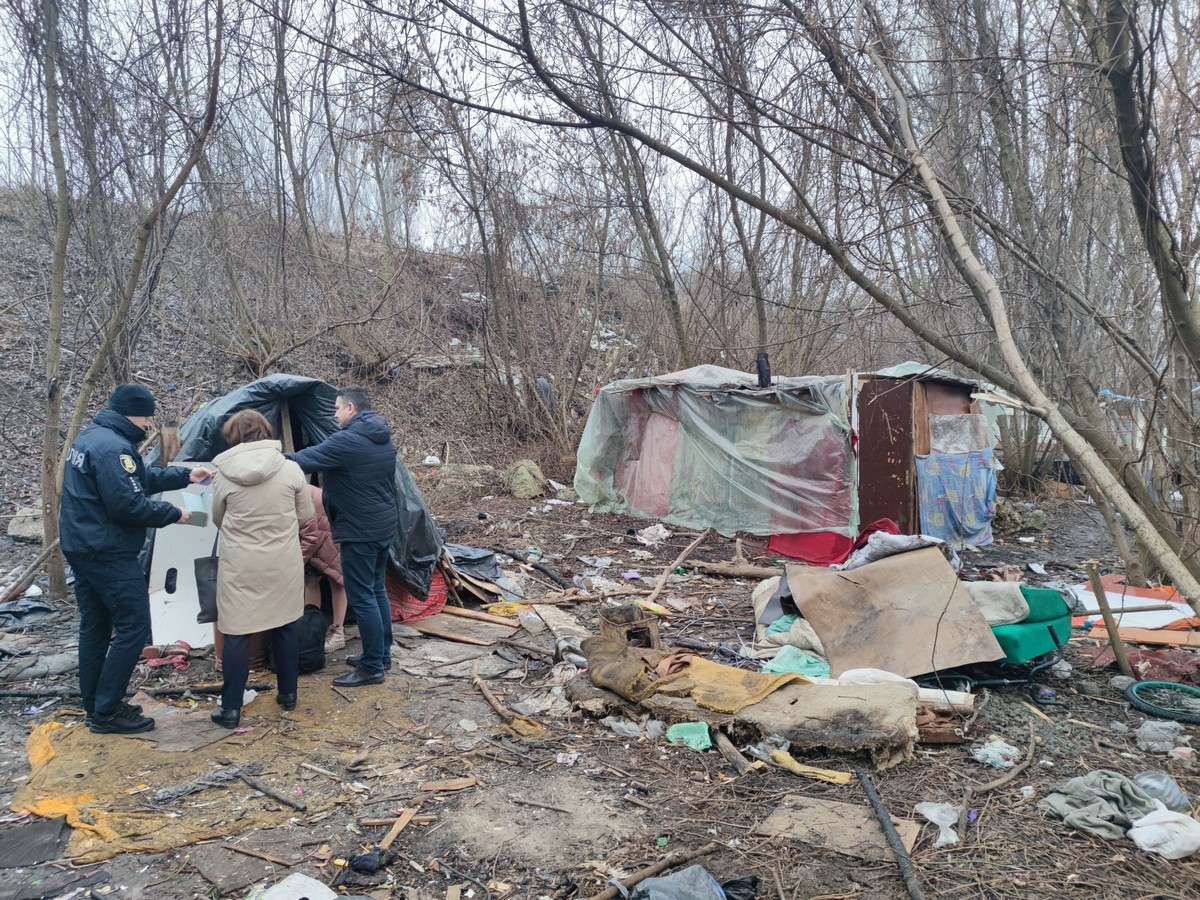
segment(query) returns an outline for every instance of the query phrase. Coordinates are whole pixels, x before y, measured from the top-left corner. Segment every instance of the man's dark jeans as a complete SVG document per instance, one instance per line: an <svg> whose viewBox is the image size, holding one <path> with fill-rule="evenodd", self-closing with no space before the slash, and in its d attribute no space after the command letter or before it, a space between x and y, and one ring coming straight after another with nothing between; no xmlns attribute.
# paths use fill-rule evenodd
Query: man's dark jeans
<svg viewBox="0 0 1200 900"><path fill-rule="evenodd" d="M137 558L104 558L66 553L66 558L75 575L75 591L79 609L79 681L85 712L101 716L115 715L124 699L132 673L150 637L151 622L147 579Z"/></svg>
<svg viewBox="0 0 1200 900"><path fill-rule="evenodd" d="M340 547L342 572L348 603L356 616L362 648L358 667L371 674L383 673L386 665L391 661L392 634L391 612L385 581L390 539L373 542L341 542Z"/></svg>

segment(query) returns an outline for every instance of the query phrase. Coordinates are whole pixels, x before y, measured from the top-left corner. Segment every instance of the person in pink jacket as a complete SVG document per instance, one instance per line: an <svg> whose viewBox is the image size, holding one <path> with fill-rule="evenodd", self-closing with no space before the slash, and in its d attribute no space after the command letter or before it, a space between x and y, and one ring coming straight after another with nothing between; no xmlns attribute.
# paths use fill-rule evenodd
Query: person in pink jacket
<svg viewBox="0 0 1200 900"><path fill-rule="evenodd" d="M327 630L325 648L326 653L341 649L345 646L344 625L347 607L347 598L344 586L339 548L333 541L330 524L322 504L322 493L319 487L308 485L316 515L300 526L300 542L305 564L305 600L307 604L321 607L320 578L328 578L331 590L333 611L333 621Z"/></svg>

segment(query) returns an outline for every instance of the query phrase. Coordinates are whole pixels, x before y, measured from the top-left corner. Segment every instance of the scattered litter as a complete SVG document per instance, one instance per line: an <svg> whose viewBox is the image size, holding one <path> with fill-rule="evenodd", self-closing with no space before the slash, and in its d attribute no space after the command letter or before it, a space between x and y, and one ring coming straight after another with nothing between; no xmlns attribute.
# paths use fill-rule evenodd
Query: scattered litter
<svg viewBox="0 0 1200 900"><path fill-rule="evenodd" d="M634 536L637 541L645 546L654 547L670 538L673 534L660 523L655 524L642 529L635 532Z"/></svg>
<svg viewBox="0 0 1200 900"><path fill-rule="evenodd" d="M1115 675L1110 680L1110 684L1116 691L1121 692L1136 682L1135 678L1123 675Z"/></svg>
<svg viewBox="0 0 1200 900"><path fill-rule="evenodd" d="M1020 796L1024 799L1031 799L1036 793L1036 789L1031 785L1024 785L1019 790Z"/></svg>
<svg viewBox="0 0 1200 900"><path fill-rule="evenodd" d="M830 676L830 668L827 661L808 654L792 645L786 645L781 647L776 655L759 669L760 673L771 674L796 673L812 678L824 678Z"/></svg>
<svg viewBox="0 0 1200 900"><path fill-rule="evenodd" d="M643 726L623 716L608 716L600 720L600 724L604 725L617 734L626 737L655 739L664 735L666 730L665 724L661 720L649 719Z"/></svg>
<svg viewBox="0 0 1200 900"><path fill-rule="evenodd" d="M1060 785L1038 804L1038 808L1062 819L1067 826L1109 840L1119 840L1133 823L1161 806L1129 779L1113 771L1099 769L1071 779Z"/></svg>
<svg viewBox="0 0 1200 900"><path fill-rule="evenodd" d="M791 743L779 735L771 735L765 740L743 748L745 754L791 772L802 777L833 784L842 785L849 783L852 779L851 773L813 767L801 764L788 752Z"/></svg>
<svg viewBox="0 0 1200 900"><path fill-rule="evenodd" d="M683 722L671 725L666 732L666 739L673 744L681 744L694 751L701 751L710 749L713 745L710 737L708 722Z"/></svg>
<svg viewBox="0 0 1200 900"><path fill-rule="evenodd" d="M1191 855L1200 849L1200 823L1188 815L1166 809L1157 809L1134 822L1128 833L1128 837L1133 840L1141 850L1156 853L1168 859L1181 859Z"/></svg>
<svg viewBox="0 0 1200 900"><path fill-rule="evenodd" d="M580 751L572 751L570 752L557 752L555 761L558 764L569 766L574 766L577 761L582 757Z"/></svg>
<svg viewBox="0 0 1200 900"><path fill-rule="evenodd" d="M629 895L630 900L724 900L726 895L721 886L708 871L698 864L694 864L684 869L666 876L658 876L647 879L636 886Z"/></svg>
<svg viewBox="0 0 1200 900"><path fill-rule="evenodd" d="M518 612L518 619L522 628L531 635L536 635L542 633L546 628L546 624L534 609L525 609Z"/></svg>
<svg viewBox="0 0 1200 900"><path fill-rule="evenodd" d="M612 565L613 559L607 556L580 556L576 558L591 569L597 571L602 570Z"/></svg>
<svg viewBox="0 0 1200 900"><path fill-rule="evenodd" d="M1188 746L1178 746L1169 751L1168 756L1173 759L1183 762L1189 765L1194 761L1195 755L1195 750Z"/></svg>
<svg viewBox="0 0 1200 900"><path fill-rule="evenodd" d="M1165 773L1156 771L1145 771L1134 776L1132 780L1140 788L1151 797L1161 802L1171 811L1184 813L1190 812L1191 804L1191 799L1173 778Z"/></svg>
<svg viewBox="0 0 1200 900"><path fill-rule="evenodd" d="M305 898L309 900L336 900L338 894L321 882L301 873L297 872L290 875L285 879L262 894L260 900L301 900Z"/></svg>
<svg viewBox="0 0 1200 900"><path fill-rule="evenodd" d="M1122 722L1113 720L1109 724L1109 730L1117 734L1124 734L1130 731L1129 726Z"/></svg>
<svg viewBox="0 0 1200 900"><path fill-rule="evenodd" d="M1051 676L1061 680L1065 680L1069 679L1073 671L1073 666L1065 660L1060 660L1050 667L1049 672Z"/></svg>
<svg viewBox="0 0 1200 900"><path fill-rule="evenodd" d="M972 757L979 762L994 768L1008 769L1013 767L1020 759L1023 753L1020 749L1008 743L997 736L991 735L983 745L975 748L971 752Z"/></svg>
<svg viewBox="0 0 1200 900"><path fill-rule="evenodd" d="M944 803L923 802L915 805L914 811L939 828L939 832L933 847L938 848L956 845L959 841L955 828L962 812L962 807Z"/></svg>
<svg viewBox="0 0 1200 900"><path fill-rule="evenodd" d="M622 578L628 581L641 580L641 576L639 572L635 570L630 570L622 572Z"/></svg>
<svg viewBox="0 0 1200 900"><path fill-rule="evenodd" d="M1044 565L1037 563L1028 563L1028 569L1035 574L1045 576L1048 574Z"/></svg>
<svg viewBox="0 0 1200 900"><path fill-rule="evenodd" d="M381 869L391 865L398 859L398 854L394 851L377 847L368 852L350 857L348 861L349 868L356 872L363 874L374 874Z"/></svg>
<svg viewBox="0 0 1200 900"><path fill-rule="evenodd" d="M461 730L468 733L472 733L478 730L479 726L478 723L472 720L463 718L465 719L458 720L457 727Z"/></svg>
<svg viewBox="0 0 1200 900"><path fill-rule="evenodd" d="M1023 536L1017 538L1017 541L1022 543L1029 544L1033 544L1037 543L1037 539L1033 537Z"/></svg>
<svg viewBox="0 0 1200 900"><path fill-rule="evenodd" d="M426 466L438 466L442 464L442 460L437 455L429 454L422 460L422 464Z"/></svg>
<svg viewBox="0 0 1200 900"><path fill-rule="evenodd" d="M1187 745L1188 739L1183 734L1183 726L1177 722L1146 720L1135 732L1138 749L1149 752L1166 754L1179 745Z"/></svg>

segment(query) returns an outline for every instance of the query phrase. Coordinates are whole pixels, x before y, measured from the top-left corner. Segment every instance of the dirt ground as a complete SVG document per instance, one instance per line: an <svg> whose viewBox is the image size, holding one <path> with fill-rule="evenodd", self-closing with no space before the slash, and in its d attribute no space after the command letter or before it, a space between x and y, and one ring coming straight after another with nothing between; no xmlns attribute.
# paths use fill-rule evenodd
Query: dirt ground
<svg viewBox="0 0 1200 900"><path fill-rule="evenodd" d="M751 874L762 880L757 897L800 900L908 897L895 861L874 862L755 832L788 794L867 806L859 784L828 785L772 769L739 776L716 751L696 752L664 741L621 737L577 709L530 715L543 727L532 739L513 735L471 681L470 663L506 706L544 694L564 673L546 657L554 644L546 633L520 637L527 648L466 646L400 631L394 671L385 685L338 694L328 686L358 642L331 656L325 671L302 677L298 711L282 714L266 691L246 709L251 730L194 751L205 764L257 761L264 781L308 803L301 813L240 783L211 787L177 801L173 809L222 831L220 836L82 865L65 862L0 872L0 896L243 897L298 870L352 895L417 898L571 898L598 895L609 878L633 873L670 853L717 845L699 861L720 880ZM978 742L994 733L1023 748L1033 734L1033 763L1009 783L975 798L976 817L958 848L934 849L935 827L925 824L911 856L926 897L1184 898L1200 896L1200 861L1169 861L1140 851L1128 840L1108 842L1066 828L1037 810L1036 801L1069 777L1105 767L1129 776L1149 768L1170 772L1189 794L1200 794L1200 778L1181 763L1138 750L1131 733L1144 720L1109 683L1112 670L1093 670L1080 652L1093 642L1080 636L1067 651L1074 670L1066 680L1038 676L1063 705L1036 707L1020 687L988 691L971 733ZM429 482L426 496L452 541L473 546L541 550L546 563L568 580L585 568L578 556L611 556L613 573L636 570L649 582L696 536L682 531L653 549L634 543L630 533L648 522L589 513L582 505L516 501L495 485L473 490L438 489ZM1030 543L1009 538L963 558L966 570L1041 563L1046 576L1025 572L1029 584L1082 582L1085 558L1118 566L1095 508L1070 500L1044 504L1051 524ZM31 728L54 719L77 729L80 752L129 742L139 749L136 772L92 763L79 780L125 791L161 787L155 753L137 738L88 736L64 699L33 715L25 714L42 699L0 697L0 799L6 807L30 772L25 746ZM921 821L912 808L921 801L961 802L964 787L992 781L998 773L974 761L967 745L919 745L912 760L870 776L894 819ZM663 621L664 642L736 643L753 635L752 582L691 574L666 590L692 605ZM336 864L380 841L389 827L363 822L393 819L407 807L419 816L395 838L398 860L376 877L355 876ZM600 603L588 597L562 597L542 573L509 563L529 598L553 596L586 627L594 630ZM186 672L141 667L134 678L142 689L214 682L212 660L195 657ZM29 628L42 645L58 649L74 641L70 603L59 618ZM799 761L843 772L867 766L866 759L817 753ZM694 555L714 562L734 557L734 541L711 537ZM71 687L71 676L4 687L31 690ZM742 549L757 565L772 562L757 539L746 539ZM31 549L6 547L5 559L33 558ZM445 789L448 779L467 779L462 790ZM212 709L212 699L197 697L197 709ZM239 851L274 856L276 864Z"/></svg>

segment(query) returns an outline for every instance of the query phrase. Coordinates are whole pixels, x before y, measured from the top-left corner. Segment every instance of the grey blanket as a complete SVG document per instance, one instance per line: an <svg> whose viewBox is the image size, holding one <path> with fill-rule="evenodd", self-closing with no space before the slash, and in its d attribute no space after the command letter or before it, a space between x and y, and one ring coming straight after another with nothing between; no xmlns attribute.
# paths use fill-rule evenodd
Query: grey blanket
<svg viewBox="0 0 1200 900"><path fill-rule="evenodd" d="M1061 785L1038 804L1039 808L1061 818L1070 827L1111 840L1122 838L1134 821L1156 809L1154 800L1129 779L1111 770L1096 770L1086 775L1073 778Z"/></svg>

